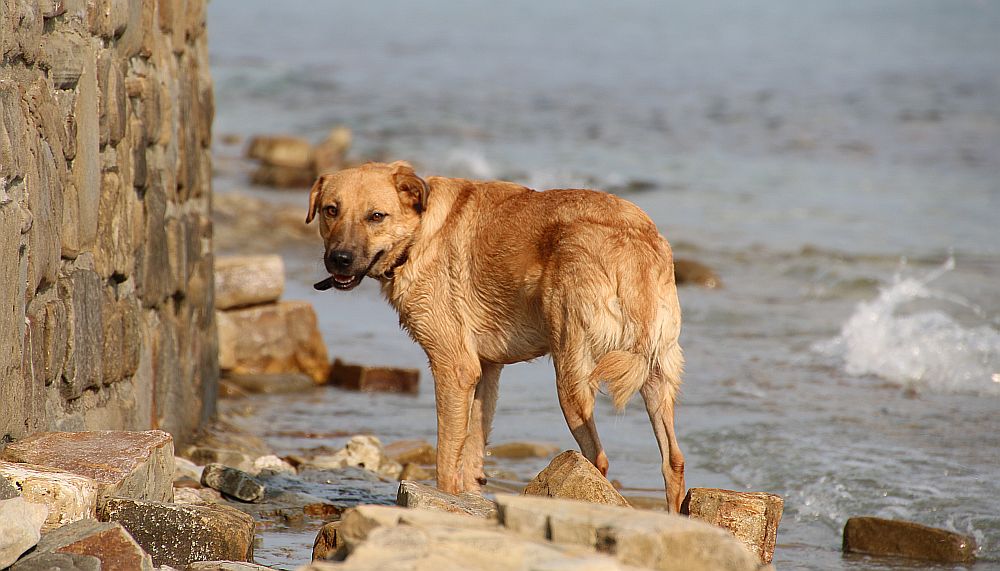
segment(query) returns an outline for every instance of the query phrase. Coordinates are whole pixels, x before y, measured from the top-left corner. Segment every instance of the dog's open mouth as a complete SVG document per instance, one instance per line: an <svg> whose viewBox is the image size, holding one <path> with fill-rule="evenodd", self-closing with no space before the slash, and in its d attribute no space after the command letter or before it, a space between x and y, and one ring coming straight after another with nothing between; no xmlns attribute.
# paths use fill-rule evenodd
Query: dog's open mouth
<svg viewBox="0 0 1000 571"><path fill-rule="evenodd" d="M384 253L384 249L376 255L368 266L365 271L356 275L342 274L334 274L314 284L314 289L324 291L333 288L343 291L348 291L353 289L359 285L364 278L371 270L373 266L377 263Z"/></svg>

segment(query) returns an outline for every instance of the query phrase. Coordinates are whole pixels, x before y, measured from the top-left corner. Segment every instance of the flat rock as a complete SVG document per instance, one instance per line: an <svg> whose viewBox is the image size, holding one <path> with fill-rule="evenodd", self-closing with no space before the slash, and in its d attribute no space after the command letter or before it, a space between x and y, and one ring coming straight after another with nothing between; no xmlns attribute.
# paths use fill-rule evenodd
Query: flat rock
<svg viewBox="0 0 1000 571"><path fill-rule="evenodd" d="M46 466L85 477L97 482L98 502L117 496L156 501L169 501L172 497L172 482L174 471L173 439L169 433L157 430L137 432L121 431L69 432L39 433L7 446L2 453L3 460Z"/></svg>
<svg viewBox="0 0 1000 571"><path fill-rule="evenodd" d="M226 375L223 380L236 388L244 394L273 394L299 392L304 392L317 388L313 379L303 373L295 372L289 373L268 373L246 374L241 375L233 374Z"/></svg>
<svg viewBox="0 0 1000 571"><path fill-rule="evenodd" d="M464 493L455 495L444 492L430 486L416 482L404 480L400 482L399 490L397 496L397 505L410 508L420 508L469 515L482 518L496 518L497 512L495 503L475 493Z"/></svg>
<svg viewBox="0 0 1000 571"><path fill-rule="evenodd" d="M307 168L266 165L260 165L251 175L251 182L256 185L286 189L308 189L316 178L316 169L311 167Z"/></svg>
<svg viewBox="0 0 1000 571"><path fill-rule="evenodd" d="M495 458L512 459L541 458L550 458L559 452L559 447L552 444L536 442L510 442L489 446L487 449L487 455Z"/></svg>
<svg viewBox="0 0 1000 571"><path fill-rule="evenodd" d="M73 522L43 535L34 552L24 560L30 560L38 554L49 553L64 553L93 556L100 560L102 571L152 571L153 567L151 559L120 524L101 522L89 519Z"/></svg>
<svg viewBox="0 0 1000 571"><path fill-rule="evenodd" d="M42 527L43 532L48 531L77 520L95 517L98 498L98 483L89 478L47 467L0 461L0 476L8 482L20 489L21 494L28 502L46 504L49 509L48 515Z"/></svg>
<svg viewBox="0 0 1000 571"><path fill-rule="evenodd" d="M873 517L852 517L846 523L843 535L843 551L847 553L859 553L883 556L891 556L947 563L971 563L975 561L977 546L975 541L972 537L907 521L886 519Z"/></svg>
<svg viewBox="0 0 1000 571"><path fill-rule="evenodd" d="M149 502L118 498L113 498L98 510L99 520L119 522L151 556L155 565L168 565L181 568L193 562L214 560L249 561L253 560L254 522L253 518L240 511L224 505L186 505L158 502Z"/></svg>
<svg viewBox="0 0 1000 571"><path fill-rule="evenodd" d="M675 280L678 285L695 285L711 289L723 286L721 280L711 268L704 264L691 259L674 259L674 266Z"/></svg>
<svg viewBox="0 0 1000 571"><path fill-rule="evenodd" d="M206 486L217 490L230 497L247 502L257 502L264 499L265 487L251 475L238 469L225 466L221 464L208 464L204 469L202 474L201 483Z"/></svg>
<svg viewBox="0 0 1000 571"><path fill-rule="evenodd" d="M20 561L13 565L8 571L101 571L101 560L94 556L69 553L42 553Z"/></svg>
<svg viewBox="0 0 1000 571"><path fill-rule="evenodd" d="M577 451L565 451L554 458L525 488L523 494L529 495L578 500L609 505L628 507L628 503L594 465Z"/></svg>
<svg viewBox="0 0 1000 571"><path fill-rule="evenodd" d="M343 389L371 392L384 392L417 394L419 387L419 369L384 367L378 367L348 364L338 359L334 363L330 375L331 383Z"/></svg>
<svg viewBox="0 0 1000 571"><path fill-rule="evenodd" d="M757 571L761 566L759 560L728 532L718 527L682 516L572 500L497 494L500 521L506 529L530 539L551 541L556 544L588 547L611 555L624 564L670 571Z"/></svg>
<svg viewBox="0 0 1000 571"><path fill-rule="evenodd" d="M28 503L22 496L9 499L0 500L0 569L6 568L15 562L23 553L37 544L41 535L40 530L48 514L48 507L43 504Z"/></svg>
<svg viewBox="0 0 1000 571"><path fill-rule="evenodd" d="M252 563L235 561L198 561L185 566L184 571L271 571L272 568Z"/></svg>
<svg viewBox="0 0 1000 571"><path fill-rule="evenodd" d="M681 507L681 513L728 530L764 563L770 563L773 557L777 532L783 509L783 499L776 495L756 492L751 493L709 488L690 488Z"/></svg>
<svg viewBox="0 0 1000 571"><path fill-rule="evenodd" d="M306 374L318 384L326 383L329 377L330 366L326 346L319 330L316 314L311 304L300 301L282 301L282 302L220 312L216 312L219 340L219 358L221 370L230 374L240 375L265 373L298 372Z"/></svg>
<svg viewBox="0 0 1000 571"><path fill-rule="evenodd" d="M306 139L290 136L275 136L261 135L252 138L246 152L248 158L256 159L266 165L307 169L314 168L313 146Z"/></svg>
<svg viewBox="0 0 1000 571"><path fill-rule="evenodd" d="M414 463L428 465L432 465L436 464L436 450L434 446L425 440L398 440L390 443L384 446L384 453L389 458L404 465L410 463Z"/></svg>
<svg viewBox="0 0 1000 571"><path fill-rule="evenodd" d="M214 270L215 292L215 308L223 310L278 301L283 293L285 280L284 265L281 257L277 255L262 255L260 256L220 256L215 259Z"/></svg>

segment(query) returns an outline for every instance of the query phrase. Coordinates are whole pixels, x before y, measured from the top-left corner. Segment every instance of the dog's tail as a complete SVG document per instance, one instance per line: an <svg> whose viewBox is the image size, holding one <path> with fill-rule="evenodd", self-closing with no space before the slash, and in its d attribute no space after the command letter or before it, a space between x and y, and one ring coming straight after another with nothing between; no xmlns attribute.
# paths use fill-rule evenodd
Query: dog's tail
<svg viewBox="0 0 1000 571"><path fill-rule="evenodd" d="M606 384L616 410L623 410L629 399L639 390L649 377L651 372L650 361L647 356L625 351L609 351L599 359L596 366L590 375L590 386L595 387L602 379Z"/></svg>

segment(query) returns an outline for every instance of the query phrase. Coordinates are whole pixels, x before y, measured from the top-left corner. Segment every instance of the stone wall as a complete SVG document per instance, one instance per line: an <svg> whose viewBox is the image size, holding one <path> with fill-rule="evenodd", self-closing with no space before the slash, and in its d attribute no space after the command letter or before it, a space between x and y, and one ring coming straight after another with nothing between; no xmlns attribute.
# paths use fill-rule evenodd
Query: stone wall
<svg viewBox="0 0 1000 571"><path fill-rule="evenodd" d="M0 438L9 441L40 430L132 429L161 428L182 442L214 411L218 372L212 281L210 146L213 99L205 32L205 0L0 0L0 365Z"/></svg>

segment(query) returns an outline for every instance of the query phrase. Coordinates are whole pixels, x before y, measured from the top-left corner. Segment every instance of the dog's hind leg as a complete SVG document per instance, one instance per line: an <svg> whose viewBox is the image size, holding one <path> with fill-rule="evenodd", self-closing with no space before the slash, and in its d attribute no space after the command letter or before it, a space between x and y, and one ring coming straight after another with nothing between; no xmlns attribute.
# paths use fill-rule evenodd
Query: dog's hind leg
<svg viewBox="0 0 1000 571"><path fill-rule="evenodd" d="M676 438L674 427L674 408L676 397L676 390L660 371L654 371L648 382L640 389L661 454L661 469L665 483L668 508L669 512L679 512L685 491L684 466L684 458Z"/></svg>
<svg viewBox="0 0 1000 571"><path fill-rule="evenodd" d="M592 360L567 352L552 355L556 371L556 382L559 401L568 427L580 447L582 454L589 460L606 476L609 468L609 462L600 440L593 416L596 387L588 384L589 373L593 366Z"/></svg>
<svg viewBox="0 0 1000 571"><path fill-rule="evenodd" d="M446 357L436 356L431 358L431 367L435 383L435 394L438 424L437 429L437 480L438 488L449 493L458 493L464 491L464 479L462 471L462 458L468 432L473 400L473 394L481 373L479 359L470 355L466 357Z"/></svg>
<svg viewBox="0 0 1000 571"><path fill-rule="evenodd" d="M462 467L464 487L465 491L479 491L480 487L486 483L485 473L483 468L485 447L488 440L495 410L498 393L498 384L503 365L485 362L481 362L481 377L476 387L470 416L468 434L465 441L462 454Z"/></svg>

